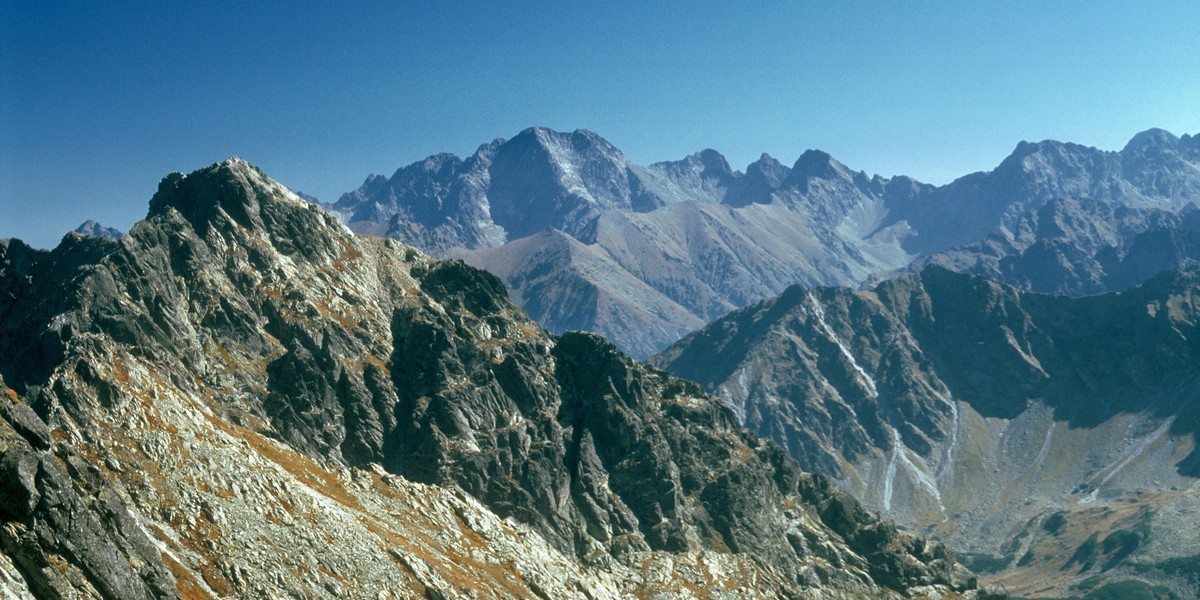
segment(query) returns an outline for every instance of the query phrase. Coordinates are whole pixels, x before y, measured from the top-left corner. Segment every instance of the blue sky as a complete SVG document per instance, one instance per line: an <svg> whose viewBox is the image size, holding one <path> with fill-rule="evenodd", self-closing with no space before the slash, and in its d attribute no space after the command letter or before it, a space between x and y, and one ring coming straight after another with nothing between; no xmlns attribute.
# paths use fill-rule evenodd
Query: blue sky
<svg viewBox="0 0 1200 600"><path fill-rule="evenodd" d="M563 130L592 129L642 163L678 158L706 147L718 148L739 169L766 151L789 165L807 148L821 148L855 169L888 176L903 173L935 184L996 165L1019 141L1051 138L1118 150L1135 132L1159 126L1178 134L1200 132L1200 2L786 2L556 3L392 2L371 3L243 2L61 3L0 1L0 237L18 237L45 248L88 217L125 230L142 216L159 179L170 171L191 171L231 155L242 156L285 184L331 201L373 173L391 174L396 168L442 150L466 156L480 144L536 124Z"/></svg>

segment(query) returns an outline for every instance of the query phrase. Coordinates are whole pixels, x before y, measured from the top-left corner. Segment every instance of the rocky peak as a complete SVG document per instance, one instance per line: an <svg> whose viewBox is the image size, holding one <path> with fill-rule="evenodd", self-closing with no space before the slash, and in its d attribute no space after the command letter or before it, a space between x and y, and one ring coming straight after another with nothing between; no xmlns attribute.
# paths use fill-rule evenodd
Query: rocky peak
<svg viewBox="0 0 1200 600"><path fill-rule="evenodd" d="M791 169L779 162L768 154L763 153L759 159L749 164L746 169L745 174L737 178L732 184L722 203L731 206L740 207L755 203L765 204L770 202L772 193L779 188L791 173Z"/></svg>
<svg viewBox="0 0 1200 600"><path fill-rule="evenodd" d="M923 183L907 176L895 176L883 182L883 192L888 203L894 206L899 206L918 201L920 198L934 189L933 185Z"/></svg>
<svg viewBox="0 0 1200 600"><path fill-rule="evenodd" d="M1180 142L1179 144L1181 148L1186 148L1193 152L1197 152L1200 153L1200 135L1195 135L1185 134L1180 138Z"/></svg>
<svg viewBox="0 0 1200 600"><path fill-rule="evenodd" d="M438 177L447 177L452 175L462 164L463 160L457 156L451 153L441 153L431 156L410 166L410 170L414 167L427 174ZM402 176L406 169L400 169L393 175L393 179Z"/></svg>
<svg viewBox="0 0 1200 600"><path fill-rule="evenodd" d="M810 181L819 179L826 180L852 180L855 176L847 167L834 159L828 153L818 150L808 149L800 156L794 164L784 185L803 187L807 186Z"/></svg>
<svg viewBox="0 0 1200 600"><path fill-rule="evenodd" d="M505 144L528 150L531 146L538 148L553 160L567 159L574 153L589 155L595 154L617 158L623 157L622 153L608 141L595 133L584 129L578 129L570 133L557 131L544 127L536 126L525 129Z"/></svg>
<svg viewBox="0 0 1200 600"><path fill-rule="evenodd" d="M150 202L150 209L145 221L191 230L191 243L176 247L180 260L186 256L196 269L202 269L207 246L247 245L252 239L287 256L295 254L318 263L327 262L338 254L349 233L336 219L317 206L307 202L241 158L234 157L187 175L173 173L163 178ZM147 235L162 235L162 230L146 229L141 232L134 229L131 235L144 242ZM319 236L313 232L327 232Z"/></svg>
<svg viewBox="0 0 1200 600"><path fill-rule="evenodd" d="M706 149L699 152L689 155L682 160L654 163L651 168L662 171L677 182L693 182L698 181L703 189L711 190L728 188L737 179L741 177L741 173L735 173L730 166L725 157L715 150ZM702 200L703 196L698 196L695 200Z"/></svg>
<svg viewBox="0 0 1200 600"><path fill-rule="evenodd" d="M377 174L369 174L359 189L369 194L381 189L387 185L389 178L383 175ZM340 198L337 204L339 205L343 204L351 193L347 193ZM398 168L397 174L402 170Z"/></svg>
<svg viewBox="0 0 1200 600"><path fill-rule="evenodd" d="M173 173L164 178L150 202L150 217L174 209L199 230L206 231L220 220L229 219L248 229L262 228L263 224L260 212L260 201L266 197L278 197L280 201L301 204L300 199L288 189L269 179L255 167L238 157L231 157L222 162L186 175Z"/></svg>
<svg viewBox="0 0 1200 600"><path fill-rule="evenodd" d="M725 157L717 151L713 149L705 149L693 155L703 168L702 176L711 177L721 179L732 177L734 173Z"/></svg>
<svg viewBox="0 0 1200 600"><path fill-rule="evenodd" d="M1181 140L1173 134L1161 128L1152 128L1145 131L1135 134L1129 141L1121 152L1143 153L1173 149L1179 146Z"/></svg>
<svg viewBox="0 0 1200 600"><path fill-rule="evenodd" d="M751 163L747 167L745 173L747 177L760 177L777 187L786 179L791 170L769 154L764 152L758 160Z"/></svg>
<svg viewBox="0 0 1200 600"><path fill-rule="evenodd" d="M1078 163L1082 157L1084 161L1094 155L1099 156L1105 155L1102 151L1084 146L1052 140L1046 140L1035 143L1021 141L1014 150L993 172L999 175L1019 179L1028 182L1029 176L1036 178L1061 177L1061 171L1072 168L1074 163ZM1033 183L1043 183L1037 180Z"/></svg>

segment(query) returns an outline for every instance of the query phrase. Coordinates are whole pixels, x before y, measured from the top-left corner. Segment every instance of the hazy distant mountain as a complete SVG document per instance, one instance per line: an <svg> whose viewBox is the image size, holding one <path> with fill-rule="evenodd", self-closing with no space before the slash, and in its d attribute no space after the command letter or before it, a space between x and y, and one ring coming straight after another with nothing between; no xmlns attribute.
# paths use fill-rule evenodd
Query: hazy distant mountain
<svg viewBox="0 0 1200 600"><path fill-rule="evenodd" d="M772 300L734 312L673 345L653 361L676 375L697 381L732 405L749 427L778 441L807 468L827 474L869 505L907 526L939 537L960 553L976 553L985 570L1012 571L1003 579L1011 592L1061 586L1100 574L1107 579L1146 574L1169 579L1162 566L1171 560L1200 555L1200 531L1193 516L1200 510L1200 453L1194 441L1200 430L1200 301L1200 270L1170 271L1124 293L1074 299L1025 293L990 281L932 267L865 290L791 288Z"/></svg>
<svg viewBox="0 0 1200 600"><path fill-rule="evenodd" d="M906 232L904 226L879 229L889 203L906 201L927 187L906 178L887 180L852 171L822 152L808 152L791 169L765 154L744 172L734 171L720 154L710 149L679 160L642 167L629 162L616 148L591 132L560 133L534 127L508 141L496 140L465 160L442 154L399 170L389 179L372 175L360 189L343 196L334 207L356 231L392 236L437 254L458 256L501 275L530 316L556 331L584 329L601 333L634 355L647 356L692 329L739 306L770 296L794 282L854 284L872 272L903 267L910 259L897 244Z"/></svg>
<svg viewBox="0 0 1200 600"><path fill-rule="evenodd" d="M290 190L300 198L314 204L324 206L326 205L316 197L298 190Z"/></svg>
<svg viewBox="0 0 1200 600"><path fill-rule="evenodd" d="M608 212L598 216L582 241L562 233L533 236L496 248L461 254L470 263L500 274L529 315L554 331L582 329L601 333L634 355L650 355L689 331L736 308L767 297L797 281L827 284L856 284L872 272L904 266L910 258L897 245L904 232L885 231L865 240L857 235L875 228L874 220L894 189L881 180L868 180L845 169L825 156L831 172L790 178L771 204L750 203L739 207L701 202L676 203L648 213ZM899 182L901 192L919 187L913 182ZM576 249L568 254L555 249L569 246Z"/></svg>
<svg viewBox="0 0 1200 600"><path fill-rule="evenodd" d="M1010 232L996 232L981 241L933 254L914 261L913 268L918 270L931 263L958 271L981 275L1027 290L1068 295L1085 295L1125 289L1168 269L1185 267L1200 261L1200 211L1190 204L1180 211L1150 208L1136 208L1089 199L1059 198L1022 214Z"/></svg>
<svg viewBox="0 0 1200 600"><path fill-rule="evenodd" d="M449 154L436 155L397 171L390 179L372 174L359 189L342 196L333 206L356 231L388 235L440 254L452 246L473 249L493 247L552 227L580 237L600 213L613 210L645 212L679 201L720 201L730 173L723 160L700 156L657 168L642 167L629 162L619 150L593 132L580 130L569 134L531 127L510 140L499 139L484 145L465 160Z"/></svg>
<svg viewBox="0 0 1200 600"><path fill-rule="evenodd" d="M105 227L93 220L87 220L75 229L74 232L83 235L115 240L123 237L124 233L117 229L109 227Z"/></svg>
<svg viewBox="0 0 1200 600"><path fill-rule="evenodd" d="M397 171L390 179L374 176L334 205L355 231L394 237L440 255L453 255L501 274L529 315L556 331L579 328L601 333L634 355L645 356L664 347L681 334L728 311L778 293L791 284L853 286L907 266L914 259L961 246L935 263L985 269L998 251L1009 257L1029 251L1022 260L1008 259L1005 280L1021 284L1049 278L1054 270L1083 272L1080 284L1064 282L1051 289L1079 294L1134 283L1163 268L1187 263L1188 256L1159 252L1148 263L1137 250L1162 230L1152 219L1140 230L1134 213L1109 210L1112 206L1175 212L1197 198L1200 188L1200 141L1154 129L1138 135L1119 153L1057 142L1023 143L993 171L969 175L939 188L901 176L886 179L851 170L823 152L808 150L790 168L765 155L742 171L733 171L721 154L709 149L678 161L636 166L600 136L582 130L569 134L536 128L484 146L467 160L441 154ZM1095 220L1094 228L1123 232L1113 257L1087 253L1088 241L1059 236L1054 244L1081 248L1055 258L1062 266L1040 265L1036 240L1043 230L1028 231L1044 204L1065 195L1085 198L1075 217ZM1102 262L1102 268L1073 261ZM1132 235L1149 235L1135 244ZM1095 286L1082 281L1099 277Z"/></svg>
<svg viewBox="0 0 1200 600"><path fill-rule="evenodd" d="M915 254L926 254L979 240L999 227L1012 232L1024 213L1059 197L1085 198L1121 206L1178 210L1200 198L1200 136L1177 137L1161 129L1152 129L1135 135L1119 153L1050 140L1037 143L1022 142L994 171L970 174L935 190L889 214L887 222L905 221L921 234L906 241L906 247Z"/></svg>

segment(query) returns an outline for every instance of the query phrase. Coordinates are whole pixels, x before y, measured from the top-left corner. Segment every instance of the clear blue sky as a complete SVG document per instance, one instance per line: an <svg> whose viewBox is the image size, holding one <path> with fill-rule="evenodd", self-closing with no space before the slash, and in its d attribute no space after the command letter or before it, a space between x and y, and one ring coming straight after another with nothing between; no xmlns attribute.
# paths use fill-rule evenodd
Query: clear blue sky
<svg viewBox="0 0 1200 600"><path fill-rule="evenodd" d="M359 185L368 173L385 173L441 150L465 155L494 137L510 137L529 125L595 130L640 163L674 159L706 147L718 148L739 169L765 151L790 164L807 148L824 149L851 167L885 175L907 174L935 184L996 165L1021 140L1057 139L1117 150L1137 131L1159 126L1180 134L1200 131L1200 2L672 2L511 3L507 2L111 2L64 3L0 1L0 234L47 247L88 217L125 230L142 215L160 177L171 171L189 171L233 155L242 156L285 184L330 201Z"/></svg>

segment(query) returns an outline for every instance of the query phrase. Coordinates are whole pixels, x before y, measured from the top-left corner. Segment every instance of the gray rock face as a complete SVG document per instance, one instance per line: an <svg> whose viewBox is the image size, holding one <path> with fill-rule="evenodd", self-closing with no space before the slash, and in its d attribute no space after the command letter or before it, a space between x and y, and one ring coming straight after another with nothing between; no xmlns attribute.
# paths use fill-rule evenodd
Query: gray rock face
<svg viewBox="0 0 1200 600"><path fill-rule="evenodd" d="M39 598L70 598L80 593L105 598L164 598L179 597L175 579L165 565L159 551L141 529L129 506L87 459L69 446L53 443L48 425L0 379L0 520L0 544L11 563L25 575L23 589Z"/></svg>
<svg viewBox="0 0 1200 600"><path fill-rule="evenodd" d="M150 203L149 215L119 242L70 235L54 252L35 251L14 240L0 245L0 372L12 390L2 464L6 472L4 531L46 530L4 541L4 554L29 590L62 589L119 597L168 594L219 596L623 597L653 594L688 598L700 580L711 597L732 596L749 581L758 597L880 597L956 590L973 595L974 579L939 545L899 531L817 476L803 473L778 447L743 430L731 411L693 385L632 361L600 338L579 332L556 339L525 318L496 277L458 262L437 262L391 240L357 238L330 216L238 159L189 174L167 176ZM110 538L121 553L108 568L81 549ZM59 582L27 554L85 575ZM55 472L49 454L64 457L69 469Z"/></svg>
<svg viewBox="0 0 1200 600"><path fill-rule="evenodd" d="M675 374L695 380L726 400L753 430L779 441L803 467L824 474L903 524L939 536L958 552L987 555L1010 591L1032 591L1031 581L1062 587L1097 574L1109 579L1125 578L1161 561L1198 554L1194 527L1180 516L1200 505L1200 460L1192 442L1199 426L1195 401L1197 317L1194 299L1200 291L1200 271L1170 271L1126 292L1076 299L1024 293L996 283L931 267L863 291L792 288L772 300L736 312L681 340L653 361ZM1071 557L1088 536L1133 531L1144 526L1152 530L1118 556L1111 546L1106 557L1071 564ZM1055 514L1072 528L1040 528Z"/></svg>

